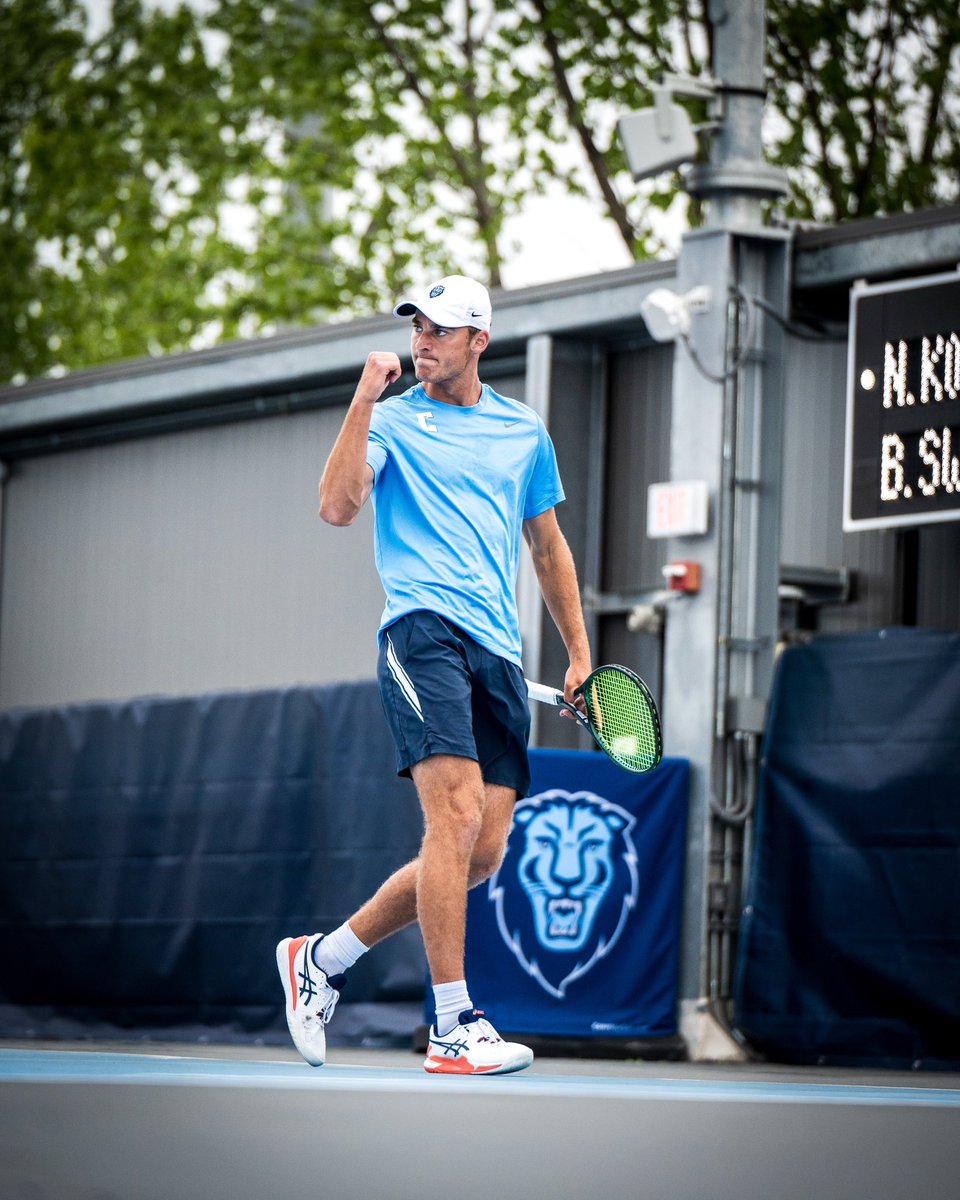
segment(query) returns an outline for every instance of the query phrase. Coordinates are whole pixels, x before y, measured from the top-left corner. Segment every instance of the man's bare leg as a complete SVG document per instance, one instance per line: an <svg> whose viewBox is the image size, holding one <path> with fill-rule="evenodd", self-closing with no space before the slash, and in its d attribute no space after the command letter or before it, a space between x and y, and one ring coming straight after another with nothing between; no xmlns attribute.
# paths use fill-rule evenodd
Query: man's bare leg
<svg viewBox="0 0 960 1200"><path fill-rule="evenodd" d="M422 868L423 848L421 855L397 870L349 920L350 927L362 943L370 947L418 919L418 893ZM517 795L516 790L499 785L481 785L483 794L480 830L473 842L467 874L467 887L473 887L487 879L496 871L502 860ZM424 845L429 840L431 825L426 806L443 810L444 804L434 798L435 785L443 783L446 773L429 768L421 773L418 768L440 760L454 766L454 776L458 781L463 774L457 767L463 764L474 778L467 786L470 795L479 779L479 767L470 760L448 756L437 759L429 759L414 769L414 778L419 790L421 785L417 775L426 776L427 799L421 798L427 824ZM433 821L437 844L428 848L428 856L434 849L440 853L439 871L431 871L427 886L429 892L438 874L443 891L444 823L442 818ZM463 915L459 920L460 966L462 971ZM465 913L465 889L460 911Z"/></svg>
<svg viewBox="0 0 960 1200"><path fill-rule="evenodd" d="M531 1048L504 1040L473 1006L465 977L464 958L467 890L496 872L503 857L517 794L512 788L483 784L477 763L457 756L437 756L417 765L413 772L424 814L425 832L419 857L396 871L352 918L333 934L332 962L316 961L323 971L346 969L360 952L417 919L420 925L432 977L436 1017L431 1032L424 1069L433 1073L499 1073L525 1069L533 1060ZM319 1061L309 1057L310 1044L300 1050L309 1061ZM323 954L322 939L313 947ZM338 962L337 946L343 943L343 950Z"/></svg>

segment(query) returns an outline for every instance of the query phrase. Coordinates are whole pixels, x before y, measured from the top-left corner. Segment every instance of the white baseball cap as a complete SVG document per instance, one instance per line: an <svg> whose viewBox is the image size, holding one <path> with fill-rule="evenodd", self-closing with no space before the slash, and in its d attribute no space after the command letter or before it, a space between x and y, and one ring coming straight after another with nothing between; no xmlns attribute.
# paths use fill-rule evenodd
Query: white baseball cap
<svg viewBox="0 0 960 1200"><path fill-rule="evenodd" d="M489 332L492 318L492 306L487 289L477 281L461 275L450 275L423 289L412 291L402 297L393 310L395 317L408 317L419 311L435 324L442 327L453 328L469 326Z"/></svg>

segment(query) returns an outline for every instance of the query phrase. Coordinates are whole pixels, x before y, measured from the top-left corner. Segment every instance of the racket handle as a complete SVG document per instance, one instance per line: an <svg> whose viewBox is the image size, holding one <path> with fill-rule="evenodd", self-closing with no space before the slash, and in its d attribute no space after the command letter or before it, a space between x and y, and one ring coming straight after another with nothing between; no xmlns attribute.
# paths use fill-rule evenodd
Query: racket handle
<svg viewBox="0 0 960 1200"><path fill-rule="evenodd" d="M525 680L529 698L536 701L557 706L565 706L564 694L551 687Z"/></svg>

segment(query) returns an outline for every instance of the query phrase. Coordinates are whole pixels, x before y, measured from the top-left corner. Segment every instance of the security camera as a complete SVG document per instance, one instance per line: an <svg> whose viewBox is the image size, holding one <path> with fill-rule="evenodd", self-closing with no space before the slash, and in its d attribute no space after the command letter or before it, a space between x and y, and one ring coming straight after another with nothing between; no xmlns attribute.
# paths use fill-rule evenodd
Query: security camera
<svg viewBox="0 0 960 1200"><path fill-rule="evenodd" d="M656 341L667 342L679 337L686 337L690 331L691 313L706 311L710 298L710 290L706 287L697 287L682 295L665 288L654 289L641 301L640 309L649 333Z"/></svg>

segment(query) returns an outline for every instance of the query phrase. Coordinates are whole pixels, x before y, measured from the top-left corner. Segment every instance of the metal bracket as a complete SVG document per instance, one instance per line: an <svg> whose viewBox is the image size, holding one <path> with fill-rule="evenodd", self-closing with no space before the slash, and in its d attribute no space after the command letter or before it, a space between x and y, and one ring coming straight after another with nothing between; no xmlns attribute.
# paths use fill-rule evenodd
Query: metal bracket
<svg viewBox="0 0 960 1200"><path fill-rule="evenodd" d="M768 647L771 643L772 639L766 636L753 638L733 636L724 637L720 636L719 641L721 646L733 651L756 653Z"/></svg>
<svg viewBox="0 0 960 1200"><path fill-rule="evenodd" d="M658 605L677 599L681 593L662 588L652 589L634 593L601 593L590 587L585 587L582 594L582 602L585 612L596 615L609 615L628 614L639 606Z"/></svg>
<svg viewBox="0 0 960 1200"><path fill-rule="evenodd" d="M767 704L765 700L759 697L747 696L729 696L726 703L725 724L727 732L747 733L758 735L764 733L766 718Z"/></svg>
<svg viewBox="0 0 960 1200"><path fill-rule="evenodd" d="M633 633L646 633L655 636L662 636L664 619L668 605L689 594L680 590L659 588L633 594L600 593L590 588L584 588L582 602L585 612L594 615L625 615L628 630Z"/></svg>
<svg viewBox="0 0 960 1200"><path fill-rule="evenodd" d="M845 567L827 568L781 565L779 595L781 599L798 601L809 606L849 603L853 595L853 574Z"/></svg>
<svg viewBox="0 0 960 1200"><path fill-rule="evenodd" d="M675 95L708 100L710 121L692 127L695 133L712 133L719 129L723 119L725 106L723 98L727 90L721 82L708 75L699 77L684 74L664 73L659 76L652 89L657 130L660 138L669 139L672 133L672 99Z"/></svg>

